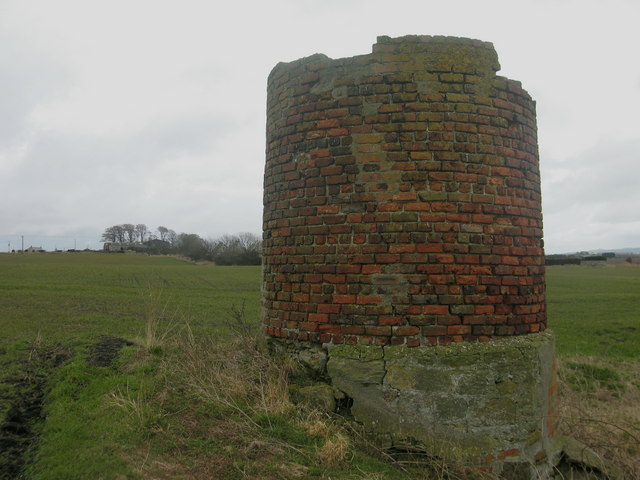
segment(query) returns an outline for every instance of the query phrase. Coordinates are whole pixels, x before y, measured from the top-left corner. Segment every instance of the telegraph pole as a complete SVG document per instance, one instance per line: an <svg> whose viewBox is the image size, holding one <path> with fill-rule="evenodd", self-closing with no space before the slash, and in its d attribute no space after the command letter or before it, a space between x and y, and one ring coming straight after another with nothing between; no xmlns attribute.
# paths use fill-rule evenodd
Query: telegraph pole
<svg viewBox="0 0 640 480"><path fill-rule="evenodd" d="M21 236L22 244L21 253L24 253L24 235Z"/></svg>

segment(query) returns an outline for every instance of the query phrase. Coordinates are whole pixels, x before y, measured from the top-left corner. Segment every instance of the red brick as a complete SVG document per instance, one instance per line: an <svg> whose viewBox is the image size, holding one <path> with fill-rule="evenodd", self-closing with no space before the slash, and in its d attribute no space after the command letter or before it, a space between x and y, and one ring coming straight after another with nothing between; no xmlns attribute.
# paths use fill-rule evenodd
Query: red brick
<svg viewBox="0 0 640 480"><path fill-rule="evenodd" d="M321 129L325 129L335 127L339 127L340 125L340 120L336 118L332 118L332 119L321 120L316 123L316 128Z"/></svg>
<svg viewBox="0 0 640 480"><path fill-rule="evenodd" d="M447 327L443 325L429 325L421 327L422 333L425 337L435 337L442 336L447 334Z"/></svg>
<svg viewBox="0 0 640 480"><path fill-rule="evenodd" d="M392 332L392 327L388 326L365 326L365 331L367 335L380 336L390 336Z"/></svg>
<svg viewBox="0 0 640 480"><path fill-rule="evenodd" d="M354 325L343 325L342 328L342 333L352 335L363 335L365 332L365 328L364 326Z"/></svg>
<svg viewBox="0 0 640 480"><path fill-rule="evenodd" d="M338 265L336 269L337 273L343 273L347 274L360 273L362 267L363 269L364 267L365 266L357 265L351 265L347 264L345 265Z"/></svg>
<svg viewBox="0 0 640 480"><path fill-rule="evenodd" d="M398 327L393 327L393 333L394 335L403 336L411 336L416 335L420 333L420 329L419 327L411 326L396 326Z"/></svg>
<svg viewBox="0 0 640 480"><path fill-rule="evenodd" d="M381 299L379 296L363 295L358 295L357 298L356 303L359 305L376 305L381 303Z"/></svg>
<svg viewBox="0 0 640 480"><path fill-rule="evenodd" d="M460 285L470 285L477 284L478 282L478 277L475 275L457 275L456 278L456 282Z"/></svg>
<svg viewBox="0 0 640 480"><path fill-rule="evenodd" d="M317 307L317 312L320 313L331 313L336 314L340 312L340 305L332 304L319 304Z"/></svg>
<svg viewBox="0 0 640 480"><path fill-rule="evenodd" d="M362 269L361 270L362 274L377 274L382 272L382 266L380 265L362 265Z"/></svg>
<svg viewBox="0 0 640 480"><path fill-rule="evenodd" d="M342 274L340 275L336 275L328 274L322 276L323 281L330 283L346 283L346 275Z"/></svg>
<svg viewBox="0 0 640 480"><path fill-rule="evenodd" d="M495 306L493 305L475 305L474 310L475 314L493 314L495 311Z"/></svg>
<svg viewBox="0 0 640 480"><path fill-rule="evenodd" d="M426 314L443 315L445 315L449 313L449 309L448 305L424 305L422 308L422 312Z"/></svg>
<svg viewBox="0 0 640 480"><path fill-rule="evenodd" d="M378 211L383 212L389 212L402 210L402 207L400 203L394 202L389 202L381 204L378 207Z"/></svg>
<svg viewBox="0 0 640 480"><path fill-rule="evenodd" d="M324 333L332 333L336 334L341 333L342 329L342 325L324 324L320 324L318 327L318 331Z"/></svg>
<svg viewBox="0 0 640 480"><path fill-rule="evenodd" d="M452 278L448 275L429 275L428 278L428 282L434 284L445 284L452 283Z"/></svg>
<svg viewBox="0 0 640 480"><path fill-rule="evenodd" d="M383 326L396 325L401 325L402 323L402 317L398 316L381 316L378 321L379 325Z"/></svg>
<svg viewBox="0 0 640 480"><path fill-rule="evenodd" d="M334 303L343 304L352 304L356 303L356 300L357 296L355 295L333 295L333 301Z"/></svg>
<svg viewBox="0 0 640 480"><path fill-rule="evenodd" d="M452 325L447 327L447 334L450 335L466 335L471 333L472 327L468 325Z"/></svg>
<svg viewBox="0 0 640 480"><path fill-rule="evenodd" d="M341 136L345 136L349 134L349 129L345 128L332 128L328 130L327 135L330 137Z"/></svg>
<svg viewBox="0 0 640 480"><path fill-rule="evenodd" d="M374 256L377 263L395 263L399 262L400 258L400 255L396 254L378 254Z"/></svg>
<svg viewBox="0 0 640 480"><path fill-rule="evenodd" d="M443 252L444 248L444 245L440 243L434 243L430 244L418 244L416 247L418 252L423 253L436 253Z"/></svg>
<svg viewBox="0 0 640 480"><path fill-rule="evenodd" d="M329 316L328 314L318 313L310 313L308 316L308 321L311 322L328 322L329 320Z"/></svg>
<svg viewBox="0 0 640 480"><path fill-rule="evenodd" d="M416 249L416 245L414 244L394 244L389 246L389 253L410 253L415 251Z"/></svg>
<svg viewBox="0 0 640 480"><path fill-rule="evenodd" d="M311 158L314 159L321 158L325 158L330 156L330 150L327 148L323 149L319 149L311 150L309 153Z"/></svg>

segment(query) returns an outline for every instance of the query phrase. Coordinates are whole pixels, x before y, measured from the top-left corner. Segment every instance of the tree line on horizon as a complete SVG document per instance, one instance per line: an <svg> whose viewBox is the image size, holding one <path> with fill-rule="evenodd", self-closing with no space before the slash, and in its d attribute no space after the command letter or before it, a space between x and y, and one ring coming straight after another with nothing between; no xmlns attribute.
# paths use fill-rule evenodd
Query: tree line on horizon
<svg viewBox="0 0 640 480"><path fill-rule="evenodd" d="M231 235L225 235L212 239L205 239L196 234L188 233L182 233L178 234L173 230L160 225L155 231L149 230L145 224L120 224L107 227L102 234L101 241L111 244L109 250L131 250L143 253L154 254L169 254L182 255L196 261L211 261L219 265L259 265L261 261L262 242L259 236L247 232Z"/></svg>

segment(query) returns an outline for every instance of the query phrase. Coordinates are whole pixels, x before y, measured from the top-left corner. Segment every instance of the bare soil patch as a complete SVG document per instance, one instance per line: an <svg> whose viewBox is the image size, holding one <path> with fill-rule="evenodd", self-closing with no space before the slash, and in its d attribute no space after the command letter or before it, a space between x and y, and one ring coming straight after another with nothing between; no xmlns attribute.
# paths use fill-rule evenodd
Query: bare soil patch
<svg viewBox="0 0 640 480"><path fill-rule="evenodd" d="M103 367L112 366L113 362L118 355L120 350L125 346L131 346L133 343L119 337L107 335L100 335L97 339L97 341L89 347L89 354L87 358L87 363L92 366Z"/></svg>
<svg viewBox="0 0 640 480"><path fill-rule="evenodd" d="M19 373L4 379L3 382L13 387L14 396L8 399L9 406L4 419L0 427L0 480L13 480L22 478L22 472L27 461L28 453L37 442L38 438L38 427L42 419L42 409L47 381L52 370L58 367L72 355L69 350L61 346L48 347L34 345L32 349L20 362Z"/></svg>

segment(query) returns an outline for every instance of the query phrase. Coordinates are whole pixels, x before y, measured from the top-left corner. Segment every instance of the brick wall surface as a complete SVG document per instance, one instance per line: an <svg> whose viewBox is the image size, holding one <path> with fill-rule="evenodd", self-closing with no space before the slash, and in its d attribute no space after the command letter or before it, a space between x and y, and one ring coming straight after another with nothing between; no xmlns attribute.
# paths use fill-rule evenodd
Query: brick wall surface
<svg viewBox="0 0 640 480"><path fill-rule="evenodd" d="M476 340L538 332L546 326L541 204L535 104L520 83L495 75L500 65L491 43L452 37L413 36L397 38L379 37L372 54L337 60L319 54L275 66L268 79L267 142L264 187L263 318L266 333L272 337L325 343L417 346Z"/></svg>

